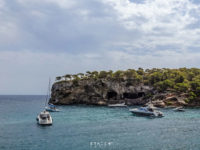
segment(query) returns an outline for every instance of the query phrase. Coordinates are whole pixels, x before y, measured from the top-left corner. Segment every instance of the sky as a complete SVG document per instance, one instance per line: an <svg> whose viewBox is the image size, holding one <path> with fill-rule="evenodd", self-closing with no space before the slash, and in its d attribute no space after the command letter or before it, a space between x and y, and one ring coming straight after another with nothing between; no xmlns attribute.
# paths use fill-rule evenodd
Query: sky
<svg viewBox="0 0 200 150"><path fill-rule="evenodd" d="M37 94L45 94L47 90L49 77L54 82L56 76L96 70L125 70L131 68L137 69L138 67L147 68L168 68L191 67L200 67L200 0L41 0L0 0L0 94Z"/></svg>

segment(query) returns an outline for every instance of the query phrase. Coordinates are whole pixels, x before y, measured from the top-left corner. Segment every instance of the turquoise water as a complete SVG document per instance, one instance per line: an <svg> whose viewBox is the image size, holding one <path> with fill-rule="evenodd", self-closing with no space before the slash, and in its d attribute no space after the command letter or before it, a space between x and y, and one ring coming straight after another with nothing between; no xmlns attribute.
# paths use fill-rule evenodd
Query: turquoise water
<svg viewBox="0 0 200 150"><path fill-rule="evenodd" d="M186 112L175 112L169 109L161 109L165 113L165 117L157 119L133 116L126 108L112 108L88 106L58 106L63 112L51 113L54 122L52 126L46 127L37 126L35 119L37 115L43 108L45 96L0 96L0 150L93 150L103 149L124 150L193 150L200 150L200 109L187 109Z"/></svg>

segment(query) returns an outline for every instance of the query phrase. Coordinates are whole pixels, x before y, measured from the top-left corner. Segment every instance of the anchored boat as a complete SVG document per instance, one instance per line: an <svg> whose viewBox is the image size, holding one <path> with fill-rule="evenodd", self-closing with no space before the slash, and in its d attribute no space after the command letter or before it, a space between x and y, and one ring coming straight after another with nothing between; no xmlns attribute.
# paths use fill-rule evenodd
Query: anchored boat
<svg viewBox="0 0 200 150"><path fill-rule="evenodd" d="M37 117L36 119L38 124L41 125L52 125L53 121L51 116L49 112L45 111L42 111Z"/></svg>
<svg viewBox="0 0 200 150"><path fill-rule="evenodd" d="M56 106L52 104L48 104L48 107L45 107L45 110L51 112L59 112L60 110L55 107Z"/></svg>
<svg viewBox="0 0 200 150"><path fill-rule="evenodd" d="M139 108L129 109L129 111L136 115L148 116L159 117L163 117L164 116L162 112L158 111L155 110L149 107L141 107Z"/></svg>
<svg viewBox="0 0 200 150"><path fill-rule="evenodd" d="M120 103L118 104L109 104L108 107L125 107L128 106L124 104L126 103Z"/></svg>
<svg viewBox="0 0 200 150"><path fill-rule="evenodd" d="M182 112L186 110L182 107L178 107L172 110L181 112L182 110Z"/></svg>

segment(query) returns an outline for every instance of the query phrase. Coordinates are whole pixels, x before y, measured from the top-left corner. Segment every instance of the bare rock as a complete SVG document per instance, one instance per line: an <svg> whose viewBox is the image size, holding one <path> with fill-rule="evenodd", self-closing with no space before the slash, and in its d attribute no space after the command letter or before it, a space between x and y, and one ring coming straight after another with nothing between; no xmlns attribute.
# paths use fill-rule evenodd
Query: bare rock
<svg viewBox="0 0 200 150"><path fill-rule="evenodd" d="M52 92L50 102L56 104L68 105L71 104L83 104L102 105L106 105L112 103L114 104L119 103L125 102L129 105L142 105L147 103L150 99L145 98L146 95L153 92L153 88L149 86L145 86L141 84L139 85L127 84L126 80L121 81L117 80L96 79L89 79L87 80L81 80L76 82L76 84L71 81L67 81L57 82L52 86Z"/></svg>

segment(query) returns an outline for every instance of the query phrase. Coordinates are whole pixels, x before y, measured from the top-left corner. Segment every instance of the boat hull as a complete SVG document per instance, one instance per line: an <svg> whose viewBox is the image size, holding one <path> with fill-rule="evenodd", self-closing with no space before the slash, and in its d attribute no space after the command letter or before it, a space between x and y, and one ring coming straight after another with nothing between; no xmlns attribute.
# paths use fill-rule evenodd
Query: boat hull
<svg viewBox="0 0 200 150"><path fill-rule="evenodd" d="M131 113L135 115L148 116L155 116L155 114L153 113L149 113L136 111L132 111L130 110Z"/></svg>
<svg viewBox="0 0 200 150"><path fill-rule="evenodd" d="M61 111L57 109L45 108L46 111L51 112L58 112Z"/></svg>
<svg viewBox="0 0 200 150"><path fill-rule="evenodd" d="M123 104L109 104L108 107L126 107L128 106L124 104L126 103L121 103Z"/></svg>
<svg viewBox="0 0 200 150"><path fill-rule="evenodd" d="M108 105L108 107L127 107L127 105Z"/></svg>
<svg viewBox="0 0 200 150"><path fill-rule="evenodd" d="M36 119L38 124L41 125L45 126L49 126L52 125L53 121L52 122L52 118L43 120L44 119L42 119L38 116Z"/></svg>
<svg viewBox="0 0 200 150"><path fill-rule="evenodd" d="M186 110L182 107L177 107L179 108L175 108L174 111L183 112Z"/></svg>
<svg viewBox="0 0 200 150"><path fill-rule="evenodd" d="M164 116L162 112L156 111L151 111L153 112L149 111L144 111L137 109L130 109L129 111L135 115L146 116L159 117L163 117Z"/></svg>

